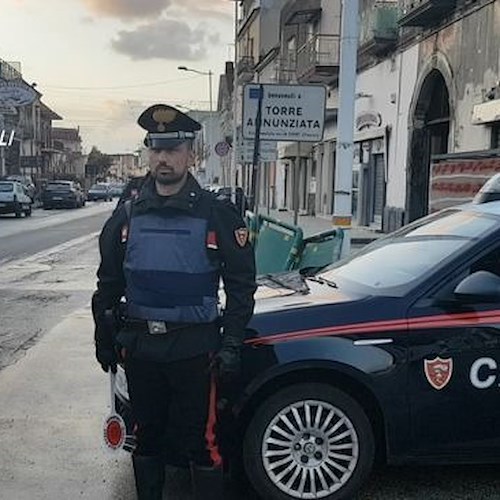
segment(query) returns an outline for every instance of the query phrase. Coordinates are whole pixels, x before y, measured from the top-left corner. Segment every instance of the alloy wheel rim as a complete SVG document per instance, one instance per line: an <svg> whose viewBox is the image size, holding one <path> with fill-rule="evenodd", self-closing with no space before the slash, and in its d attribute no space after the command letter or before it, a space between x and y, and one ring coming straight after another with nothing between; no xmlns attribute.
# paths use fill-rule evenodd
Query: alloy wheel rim
<svg viewBox="0 0 500 500"><path fill-rule="evenodd" d="M266 428L262 444L262 457L264 468L269 478L275 486L293 498L308 499L317 499L326 497L339 490L348 482L355 470L359 457L359 440L352 421L338 408L324 401L314 400L304 400L289 405L279 411Z"/></svg>

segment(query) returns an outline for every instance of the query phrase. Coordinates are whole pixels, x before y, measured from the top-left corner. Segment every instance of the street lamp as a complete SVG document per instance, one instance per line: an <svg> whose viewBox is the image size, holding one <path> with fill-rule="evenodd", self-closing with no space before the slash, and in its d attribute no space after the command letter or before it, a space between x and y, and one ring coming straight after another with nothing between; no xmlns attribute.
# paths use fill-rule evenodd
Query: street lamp
<svg viewBox="0 0 500 500"><path fill-rule="evenodd" d="M178 66L178 70L192 72L209 77L209 95L210 109L211 113L213 111L212 94L212 76L213 74L211 70L207 72L201 71L183 66Z"/></svg>

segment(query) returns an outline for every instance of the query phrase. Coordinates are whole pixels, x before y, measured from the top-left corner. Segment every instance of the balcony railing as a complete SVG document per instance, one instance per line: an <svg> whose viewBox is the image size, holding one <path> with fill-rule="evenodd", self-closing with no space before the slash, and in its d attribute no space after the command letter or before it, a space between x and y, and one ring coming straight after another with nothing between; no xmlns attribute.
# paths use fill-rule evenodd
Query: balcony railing
<svg viewBox="0 0 500 500"><path fill-rule="evenodd" d="M380 1L375 3L374 8L365 14L366 17L362 20L362 29L359 48L361 53L371 52L376 54L384 52L395 45L398 39L398 35L399 29L398 20L400 16L400 9L397 3L393 1Z"/></svg>
<svg viewBox="0 0 500 500"><path fill-rule="evenodd" d="M255 66L254 61L252 56L241 56L238 61L236 65L236 71L239 75L242 73L252 73L253 76Z"/></svg>
<svg viewBox="0 0 500 500"><path fill-rule="evenodd" d="M338 76L340 61L340 39L339 35L325 35L322 34L314 36L301 47L297 54L297 78L300 83L326 83L332 81Z"/></svg>
<svg viewBox="0 0 500 500"><path fill-rule="evenodd" d="M447 15L454 10L457 4L457 0L406 0L403 5L403 11L402 16L399 20L399 24L402 26L409 26L422 27L433 26L439 23Z"/></svg>
<svg viewBox="0 0 500 500"><path fill-rule="evenodd" d="M13 66L6 62L1 59L0 60L0 78L4 79L5 80L13 80L22 79L22 76L20 72L16 70Z"/></svg>

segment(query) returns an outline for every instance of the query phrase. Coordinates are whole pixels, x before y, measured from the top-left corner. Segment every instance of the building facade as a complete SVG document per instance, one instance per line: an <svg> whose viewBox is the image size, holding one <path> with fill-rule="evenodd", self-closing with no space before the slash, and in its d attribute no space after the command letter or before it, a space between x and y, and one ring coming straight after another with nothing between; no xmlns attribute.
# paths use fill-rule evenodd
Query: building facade
<svg viewBox="0 0 500 500"><path fill-rule="evenodd" d="M358 71L356 85L353 178L353 219L355 224L389 232L429 212L451 205L470 200L485 179L500 170L498 151L500 147L500 2L492 0L360 0ZM259 185L261 204L290 210L297 206L300 212L328 218L334 213L335 173L341 14L341 0L290 0L281 4L279 16L258 19L264 2L242 2L253 8L241 9L246 16L240 33L242 57L253 56L254 72L242 71L243 83L250 81L273 83L320 84L327 85L326 124L324 138L320 143L302 145L300 153L295 143L278 143L278 161L261 165ZM263 22L274 23L279 40L263 47L264 35L272 31L269 26L262 30ZM292 185L299 183L298 200L294 200ZM250 28L257 23L261 30Z"/></svg>
<svg viewBox="0 0 500 500"><path fill-rule="evenodd" d="M79 128L74 128L52 127L52 149L54 156L53 166L51 172L53 177L61 177L61 176L83 180L85 176L85 168L87 156L83 154L82 145L82 137L81 139Z"/></svg>

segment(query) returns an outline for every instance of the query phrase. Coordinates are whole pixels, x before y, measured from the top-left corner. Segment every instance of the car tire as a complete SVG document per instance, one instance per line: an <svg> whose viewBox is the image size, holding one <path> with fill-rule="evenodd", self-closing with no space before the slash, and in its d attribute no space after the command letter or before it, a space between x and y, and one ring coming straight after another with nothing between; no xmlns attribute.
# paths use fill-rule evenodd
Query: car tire
<svg viewBox="0 0 500 500"><path fill-rule="evenodd" d="M314 383L304 383L286 387L270 397L258 408L246 430L243 443L243 460L245 469L251 483L261 496L269 500L287 500L303 498L311 498L327 500L341 500L351 498L366 480L372 468L375 454L375 441L372 426L362 407L351 397L342 391L326 384Z"/></svg>
<svg viewBox="0 0 500 500"><path fill-rule="evenodd" d="M30 206L29 208L24 211L25 217L30 217L32 214L32 207Z"/></svg>

